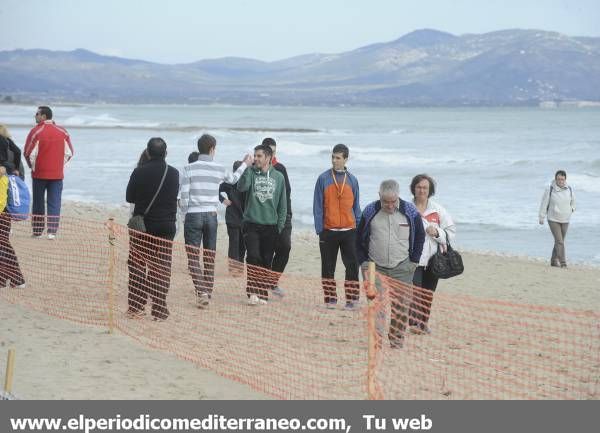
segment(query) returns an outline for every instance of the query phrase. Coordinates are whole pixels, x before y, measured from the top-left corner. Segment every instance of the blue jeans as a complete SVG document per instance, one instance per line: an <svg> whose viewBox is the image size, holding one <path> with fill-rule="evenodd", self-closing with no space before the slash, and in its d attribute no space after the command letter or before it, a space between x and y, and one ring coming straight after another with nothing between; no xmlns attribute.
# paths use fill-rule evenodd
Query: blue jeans
<svg viewBox="0 0 600 433"><path fill-rule="evenodd" d="M217 222L217 212L200 212L198 213L187 213L185 217L184 226L184 236L188 261L188 266L195 288L197 294L206 293L210 295L213 291L214 279L215 254L216 248L218 220ZM200 263L200 254L202 251L203 267Z"/></svg>
<svg viewBox="0 0 600 433"><path fill-rule="evenodd" d="M48 217L47 230L49 234L56 234L59 224L61 205L61 201L63 185L63 180L58 180L38 179L32 178L32 185L33 192L32 205L32 227L34 235L41 235L45 229L46 201L45 195L47 190L47 199Z"/></svg>

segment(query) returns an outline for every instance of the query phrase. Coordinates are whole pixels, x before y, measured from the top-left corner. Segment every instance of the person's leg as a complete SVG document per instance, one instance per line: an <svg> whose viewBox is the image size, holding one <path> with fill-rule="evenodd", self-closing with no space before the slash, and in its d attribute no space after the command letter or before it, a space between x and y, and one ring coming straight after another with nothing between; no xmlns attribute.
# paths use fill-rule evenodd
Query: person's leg
<svg viewBox="0 0 600 433"><path fill-rule="evenodd" d="M552 264L555 266L562 265L564 261L564 241L562 232L561 228L561 224L553 221L547 221L554 239L553 258Z"/></svg>
<svg viewBox="0 0 600 433"><path fill-rule="evenodd" d="M285 226L282 231L282 232L278 234L272 264L272 270L279 274L283 273L285 269L289 259L289 255L291 250L291 238L292 228L291 224ZM278 279L275 283L275 287L278 283Z"/></svg>
<svg viewBox="0 0 600 433"><path fill-rule="evenodd" d="M423 291L420 289L415 289L413 298L411 301L409 313L409 327L417 327L419 323L423 323L423 320L421 312L420 305L421 300L420 295ZM414 273L412 281L413 285L419 288L423 288L423 278L425 267L423 266L417 266Z"/></svg>
<svg viewBox="0 0 600 433"><path fill-rule="evenodd" d="M56 235L59 225L63 185L63 180L49 180L47 184L47 206L48 220L47 224L48 228L47 230L49 235Z"/></svg>
<svg viewBox="0 0 600 433"><path fill-rule="evenodd" d="M276 226L262 226L260 234L260 251L262 266L264 270L263 273L263 277L259 292L259 298L267 300L269 295L269 291L273 288L277 278L275 273L272 273L271 266L276 245L279 234Z"/></svg>
<svg viewBox="0 0 600 433"><path fill-rule="evenodd" d="M240 262L240 240L241 234L239 228L227 225L228 241L228 259L229 257L228 267L230 274L236 275L242 272L243 267Z"/></svg>
<svg viewBox="0 0 600 433"><path fill-rule="evenodd" d="M415 276L420 268L422 269L420 284L416 284L414 277L413 280L413 284L419 288L414 290L411 303L410 320L409 326L415 327L427 333L429 333L428 323L432 304L433 296L438 284L438 278L427 268L420 267L419 266L415 272Z"/></svg>
<svg viewBox="0 0 600 433"><path fill-rule="evenodd" d="M410 301L412 298L412 281L416 265L407 259L394 268L389 270L389 275L392 279L396 280L390 288L391 320L389 334L390 344L394 347L401 347L404 337L408 320L408 313Z"/></svg>
<svg viewBox="0 0 600 433"><path fill-rule="evenodd" d="M258 226L254 224L245 224L244 229L244 238L247 251L247 286L246 291L248 296L254 294L258 295L258 288L260 284L262 259L260 252L260 236L258 230Z"/></svg>
<svg viewBox="0 0 600 433"><path fill-rule="evenodd" d="M145 234L139 234L129 229L129 245L128 268L129 272L128 283L128 312L135 313L144 309L148 298L147 288L146 261L144 257L144 248L147 248L146 243L144 240Z"/></svg>
<svg viewBox="0 0 600 433"><path fill-rule="evenodd" d="M356 253L356 230L348 230L350 231L341 232L341 237L340 248L342 261L345 267L345 293L347 302L355 302L359 300L360 289L359 284L359 268Z"/></svg>
<svg viewBox="0 0 600 433"><path fill-rule="evenodd" d="M198 213L186 213L184 221L184 239L188 262L188 267L195 289L197 295L199 295L203 292L202 281L202 271L200 261L201 246L203 233L202 228L202 214Z"/></svg>
<svg viewBox="0 0 600 433"><path fill-rule="evenodd" d="M45 227L45 212L46 214L45 197L46 187L47 181L42 179L38 179L32 178L32 230L34 236L41 236Z"/></svg>
<svg viewBox="0 0 600 433"><path fill-rule="evenodd" d="M336 283L334 279L339 245L338 233L333 231L325 230L319 235L319 244L321 259L321 269L322 285L324 293L324 300L325 304L333 304L337 302Z"/></svg>
<svg viewBox="0 0 600 433"><path fill-rule="evenodd" d="M560 226L563 242L562 256L559 256L559 259L561 266L566 267L567 263L566 262L566 244L565 246L567 231L568 231L569 223L561 223Z"/></svg>
<svg viewBox="0 0 600 433"><path fill-rule="evenodd" d="M204 213L203 234L203 246L202 250L203 258L203 266L204 268L202 281L203 283L202 291L211 295L213 291L214 283L215 255L216 255L217 237L218 221L216 212L209 212Z"/></svg>
<svg viewBox="0 0 600 433"><path fill-rule="evenodd" d="M7 280L10 280L10 287L20 286L25 283L24 277L20 268L16 254L10 242L11 221L10 216L3 212L0 215L0 286L3 287Z"/></svg>
<svg viewBox="0 0 600 433"><path fill-rule="evenodd" d="M154 245L156 254L151 257L149 265L148 279L152 290L151 296L153 301L152 310L152 314L155 319L162 320L166 319L169 315L166 300L170 284L172 256L172 241L175 235L175 224L165 223L167 224L161 224L153 234L160 237L152 239Z"/></svg>

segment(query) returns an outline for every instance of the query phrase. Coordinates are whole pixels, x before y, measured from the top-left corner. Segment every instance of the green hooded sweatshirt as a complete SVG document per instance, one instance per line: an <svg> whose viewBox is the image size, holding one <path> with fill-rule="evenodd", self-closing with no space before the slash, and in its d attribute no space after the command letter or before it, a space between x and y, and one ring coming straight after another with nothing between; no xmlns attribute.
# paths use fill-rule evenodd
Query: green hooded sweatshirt
<svg viewBox="0 0 600 433"><path fill-rule="evenodd" d="M246 204L244 211L243 220L252 223L264 225L277 225L278 231L281 232L285 224L287 213L287 208L285 182L283 175L271 166L265 174L260 170L253 167L248 167L244 172L242 176L237 183L237 189L242 192L247 192Z"/></svg>

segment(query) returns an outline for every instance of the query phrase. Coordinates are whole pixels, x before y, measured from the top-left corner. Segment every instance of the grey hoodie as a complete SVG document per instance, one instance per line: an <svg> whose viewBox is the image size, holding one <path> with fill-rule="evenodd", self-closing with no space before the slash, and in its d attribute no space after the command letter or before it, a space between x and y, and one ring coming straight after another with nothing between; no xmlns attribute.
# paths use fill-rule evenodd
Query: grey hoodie
<svg viewBox="0 0 600 433"><path fill-rule="evenodd" d="M562 188L557 185L555 181L552 181L551 185L545 189L540 206L539 213L539 219L541 223L546 217L550 221L561 223L568 223L572 213L576 210L575 201L575 197L571 187L567 185Z"/></svg>

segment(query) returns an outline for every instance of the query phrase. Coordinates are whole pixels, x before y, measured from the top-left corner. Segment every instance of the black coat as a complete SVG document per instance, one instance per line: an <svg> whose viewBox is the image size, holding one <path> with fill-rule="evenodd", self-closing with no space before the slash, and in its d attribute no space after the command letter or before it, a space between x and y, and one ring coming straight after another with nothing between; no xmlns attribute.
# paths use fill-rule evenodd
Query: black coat
<svg viewBox="0 0 600 433"><path fill-rule="evenodd" d="M16 169L19 171L19 177L24 180L25 171L21 156L22 153L19 147L14 143L12 139L6 137L0 136L0 165L4 166L9 174Z"/></svg>
<svg viewBox="0 0 600 433"><path fill-rule="evenodd" d="M166 162L161 159L154 159L135 169L132 173L126 191L126 202L135 204L133 215L143 215L158 188L165 169ZM157 197L150 210L144 219L148 222L154 222L158 223L167 222L176 222L177 208L177 199L179 187L179 172L175 168L168 166L167 174L163 185Z"/></svg>
<svg viewBox="0 0 600 433"><path fill-rule="evenodd" d="M243 214L246 202L246 193L237 190L237 184L229 184L224 182L219 185L219 199L222 203L225 200L220 193L224 192L228 195L229 199L232 203L231 205L227 206L225 216L227 226L236 227L241 227L243 218Z"/></svg>

